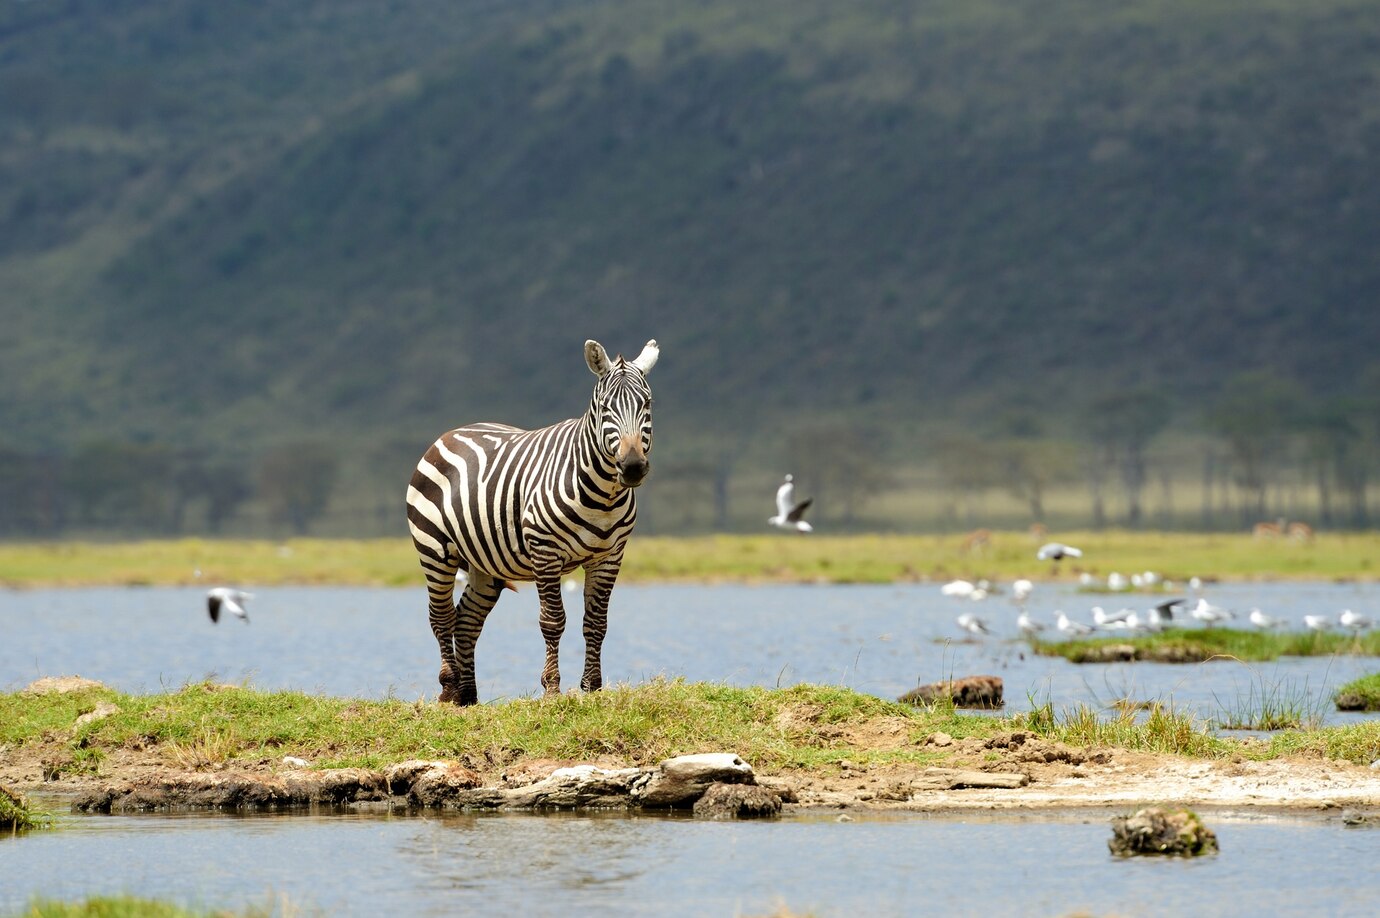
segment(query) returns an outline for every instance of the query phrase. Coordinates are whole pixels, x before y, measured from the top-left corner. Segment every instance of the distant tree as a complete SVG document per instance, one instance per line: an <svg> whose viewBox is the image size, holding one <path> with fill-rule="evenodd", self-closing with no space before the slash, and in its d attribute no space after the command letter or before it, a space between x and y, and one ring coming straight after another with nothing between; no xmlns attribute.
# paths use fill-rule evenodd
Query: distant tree
<svg viewBox="0 0 1380 918"><path fill-rule="evenodd" d="M101 528L141 532L166 532L172 530L175 487L172 478L176 455L169 447L158 443L136 443L111 439L89 441L79 447L65 467L65 485L72 496L75 516L80 522Z"/></svg>
<svg viewBox="0 0 1380 918"><path fill-rule="evenodd" d="M1300 388L1291 381L1265 371L1253 371L1237 375L1229 381L1207 414L1207 425L1227 442L1230 453L1237 486L1251 497L1245 512L1258 521L1268 516L1266 495L1271 469L1276 465L1288 434L1296 425L1304 400Z"/></svg>
<svg viewBox="0 0 1380 918"><path fill-rule="evenodd" d="M1333 499L1334 489L1339 489L1343 480L1348 480L1352 465L1361 449L1361 431L1353 416L1354 406L1334 400L1319 407L1302 418L1300 424L1305 443L1305 455L1313 475L1318 494L1320 522L1328 527L1334 524Z"/></svg>
<svg viewBox="0 0 1380 918"><path fill-rule="evenodd" d="M976 524L975 510L983 494L1002 483L1002 474L998 455L989 443L972 435L958 434L941 438L934 446L933 456L941 481L950 492L958 495L950 502L952 521L970 528Z"/></svg>
<svg viewBox="0 0 1380 918"><path fill-rule="evenodd" d="M303 534L323 512L335 485L339 463L335 453L325 443L306 441L274 448L261 457L258 468L258 495L264 501L273 520L290 526L294 533Z"/></svg>
<svg viewBox="0 0 1380 918"><path fill-rule="evenodd" d="M855 522L860 511L867 503L892 486L893 480L881 458L883 451L878 434L855 425L840 423L823 425L794 433L788 441L789 464L796 479L813 487L809 492L797 487L797 498L814 497L810 519L827 519L849 525Z"/></svg>
<svg viewBox="0 0 1380 918"><path fill-rule="evenodd" d="M62 526L59 480L63 463L56 457L30 453L0 444L0 534L27 537L56 535Z"/></svg>
<svg viewBox="0 0 1380 918"><path fill-rule="evenodd" d="M1056 440L1013 437L997 443L995 449L998 456L1004 485L1011 495L1027 503L1032 522L1043 522L1046 517L1044 498L1051 485L1073 479L1077 466L1072 444Z"/></svg>
<svg viewBox="0 0 1380 918"><path fill-rule="evenodd" d="M1089 423L1093 437L1107 461L1117 466L1127 501L1127 526L1139 527L1143 521L1142 494L1148 479L1146 449L1149 443L1169 422L1172 412L1168 399L1159 392L1148 390L1130 390L1111 393L1096 400L1089 411Z"/></svg>

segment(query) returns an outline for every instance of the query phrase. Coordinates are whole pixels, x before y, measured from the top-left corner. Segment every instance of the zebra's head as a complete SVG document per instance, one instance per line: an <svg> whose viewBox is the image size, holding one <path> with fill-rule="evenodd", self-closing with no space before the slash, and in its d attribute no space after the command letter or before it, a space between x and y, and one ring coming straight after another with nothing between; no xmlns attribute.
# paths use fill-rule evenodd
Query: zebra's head
<svg viewBox="0 0 1380 918"><path fill-rule="evenodd" d="M594 389L591 406L599 448L615 467L619 487L635 488L644 481L650 470L649 454L652 444L651 392L646 377L659 358L659 349L655 340L649 340L638 357L630 361L624 359L621 354L611 361L598 341L587 340L584 347L587 364L599 379Z"/></svg>

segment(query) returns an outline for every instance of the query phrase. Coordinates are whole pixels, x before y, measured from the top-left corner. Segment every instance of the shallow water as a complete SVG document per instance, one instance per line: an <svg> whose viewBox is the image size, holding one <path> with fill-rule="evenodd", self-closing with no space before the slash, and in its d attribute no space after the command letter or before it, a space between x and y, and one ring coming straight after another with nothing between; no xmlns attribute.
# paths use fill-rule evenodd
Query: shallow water
<svg viewBox="0 0 1380 918"><path fill-rule="evenodd" d="M1373 869L1380 830L1342 828L1339 819L1254 818L1206 813L1220 840L1221 854L1196 860L1114 859L1107 852L1108 813L1071 815L862 816L842 825L830 814L759 823L702 822L680 818L570 815L370 816L338 814L233 817L216 815L64 817L58 830L0 839L0 912L10 912L35 895L66 899L126 892L208 907L241 907L284 895L294 906L324 909L328 914L699 915L767 914L778 904L820 915L1064 915L1075 911L1124 915L1372 915L1380 911L1380 874Z"/></svg>
<svg viewBox="0 0 1380 918"><path fill-rule="evenodd" d="M1273 692L1282 699L1305 695L1329 724L1367 717L1336 712L1329 700L1335 686L1380 668L1380 660L1364 657L1298 658L1248 665L1224 660L1195 665L1131 664L1077 665L1031 654L1015 637L1015 606L1000 596L978 603L942 597L936 584L868 586L627 585L615 589L603 657L606 683L639 682L661 675L742 685L841 684L890 699L921 681L986 672L1004 678L1008 710L1026 710L1034 702L1105 704L1119 697L1167 701L1208 718L1238 705L1251 693ZM346 696L435 697L439 658L426 621L424 591L415 589L281 587L259 589L249 606L250 624L231 619L214 626L205 613L204 590L192 588L121 588L0 592L0 689L13 690L42 675L80 674L131 692L171 689L208 676L267 689L295 689ZM487 623L477 651L481 700L535 694L543 655L535 590L524 584L520 594L506 594ZM1348 606L1380 619L1380 590L1374 584L1224 584L1209 591L1211 601L1243 612L1255 606L1295 622L1308 612L1335 614ZM1069 587L1040 585L1028 605L1037 619L1052 623L1056 608L1086 622L1092 605L1149 607L1150 597L1081 595ZM569 621L562 651L565 687L577 685L584 655L575 595L566 594ZM969 644L952 620L962 611L974 611L991 621L995 636Z"/></svg>

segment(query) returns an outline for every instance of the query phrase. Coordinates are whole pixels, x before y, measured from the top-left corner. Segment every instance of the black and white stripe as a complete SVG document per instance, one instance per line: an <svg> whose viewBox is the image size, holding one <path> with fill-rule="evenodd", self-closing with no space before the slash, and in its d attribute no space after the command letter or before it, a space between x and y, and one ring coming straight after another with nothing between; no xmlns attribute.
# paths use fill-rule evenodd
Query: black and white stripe
<svg viewBox="0 0 1380 918"><path fill-rule="evenodd" d="M540 683L548 695L559 692L558 648L565 623L560 577L582 566L585 571L584 608L585 665L580 688L590 692L602 686L600 652L606 630L608 602L636 516L635 488L647 478L652 441L651 392L645 378L660 356L656 342L650 340L636 359L609 358L601 344L592 340L585 343L586 363L598 378L588 410L583 416L531 431L494 423L473 424L444 433L420 459L407 492L408 522L428 585L430 623L441 651L441 700L465 704L478 702L473 650L482 628L506 581L536 581L541 605L540 624L547 651ZM458 604L453 601L458 573L469 575Z"/></svg>

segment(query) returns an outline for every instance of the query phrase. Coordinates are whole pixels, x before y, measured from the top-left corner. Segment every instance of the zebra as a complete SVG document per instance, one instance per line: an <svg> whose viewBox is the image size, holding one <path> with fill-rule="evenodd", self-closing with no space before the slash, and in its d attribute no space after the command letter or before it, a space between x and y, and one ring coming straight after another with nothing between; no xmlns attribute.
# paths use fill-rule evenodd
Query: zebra
<svg viewBox="0 0 1380 918"><path fill-rule="evenodd" d="M540 602L540 626L547 650L540 683L547 696L560 693L559 644L565 625L560 578L581 566L585 572L583 633L586 649L581 689L594 692L602 686L601 647L606 632L608 603L636 517L635 490L649 475L652 440L651 392L646 377L659 358L659 347L653 338L635 359L611 358L596 340L584 342L585 363L598 378L585 414L533 431L497 423L478 423L450 430L435 441L420 459L407 490L407 520L427 585L429 621L442 655L440 701L466 705L478 703L473 651L484 623L504 588L514 581L536 581ZM464 573L460 602L454 603L456 579Z"/></svg>

